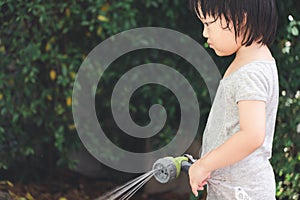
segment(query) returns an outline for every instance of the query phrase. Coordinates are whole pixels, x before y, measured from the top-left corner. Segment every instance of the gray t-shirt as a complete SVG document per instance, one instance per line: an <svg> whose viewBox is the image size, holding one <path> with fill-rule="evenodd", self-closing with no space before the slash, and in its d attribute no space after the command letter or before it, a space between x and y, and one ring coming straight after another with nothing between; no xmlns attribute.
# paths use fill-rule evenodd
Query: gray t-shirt
<svg viewBox="0 0 300 200"><path fill-rule="evenodd" d="M258 100L266 102L266 135L265 140L262 146L250 155L239 162L227 167L216 170L212 174L212 178L208 180L208 195L207 200L215 200L219 199L223 200L244 199L259 200L266 199L271 200L275 199L275 180L273 171L269 161L271 157L273 137L277 111L279 90L278 87L278 75L275 61L255 61L243 66L225 78L221 80L209 115L206 127L204 131L202 149L202 156L221 145L229 138L240 130L239 123L238 102L242 100Z"/></svg>

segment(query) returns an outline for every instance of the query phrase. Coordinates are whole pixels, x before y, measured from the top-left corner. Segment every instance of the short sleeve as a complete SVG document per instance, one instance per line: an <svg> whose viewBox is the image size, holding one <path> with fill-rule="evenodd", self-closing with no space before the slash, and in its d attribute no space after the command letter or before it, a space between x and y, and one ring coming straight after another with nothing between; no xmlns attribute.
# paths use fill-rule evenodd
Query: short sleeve
<svg viewBox="0 0 300 200"><path fill-rule="evenodd" d="M246 100L259 100L264 101L266 102L268 98L268 80L263 71L257 70L259 71L245 71L239 74L240 75L236 84L235 98L235 102L238 103L239 101Z"/></svg>

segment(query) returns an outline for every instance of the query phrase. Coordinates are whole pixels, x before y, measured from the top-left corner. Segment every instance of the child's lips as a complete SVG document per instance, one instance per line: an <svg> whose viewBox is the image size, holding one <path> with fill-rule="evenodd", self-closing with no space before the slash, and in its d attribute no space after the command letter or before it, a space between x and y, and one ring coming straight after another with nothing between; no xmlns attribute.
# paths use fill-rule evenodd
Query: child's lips
<svg viewBox="0 0 300 200"><path fill-rule="evenodd" d="M211 49L213 45L212 44L210 41L207 41L207 42L208 45Z"/></svg>

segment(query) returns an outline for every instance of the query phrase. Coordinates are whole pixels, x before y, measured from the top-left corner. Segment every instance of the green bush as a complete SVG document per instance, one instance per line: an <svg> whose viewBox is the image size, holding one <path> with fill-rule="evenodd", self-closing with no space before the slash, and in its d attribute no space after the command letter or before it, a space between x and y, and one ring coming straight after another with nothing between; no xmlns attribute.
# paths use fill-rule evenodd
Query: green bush
<svg viewBox="0 0 300 200"><path fill-rule="evenodd" d="M54 168L56 164L72 164L67 158L67 153L80 144L73 123L71 108L72 100L71 101L73 83L78 69L88 52L104 39L112 35L135 26L135 10L131 9L132 1L128 0L112 4L103 0L52 2L24 0L20 1L9 0L0 2L1 11L0 16L1 23L0 38L0 56L1 63L0 74L0 110L1 114L0 131L0 168L6 169L17 167L16 161L22 162L24 167L20 171L29 171L26 167L31 168Z"/></svg>
<svg viewBox="0 0 300 200"><path fill-rule="evenodd" d="M274 55L277 61L280 81L280 97L279 106L273 152L273 156L272 161L276 175L277 181L277 193L278 199L300 199L300 144L300 132L299 128L300 120L300 98L299 94L300 76L300 53L300 40L299 36L300 24L300 12L299 14L300 5L300 1L278 1L278 6L280 14L279 21L279 25L277 39L273 48Z"/></svg>
<svg viewBox="0 0 300 200"><path fill-rule="evenodd" d="M188 10L186 1L178 0L127 0L119 1L95 0L56 2L21 0L6 0L0 2L0 60L1 64L0 71L0 169L15 172L16 179L29 178L34 170L54 169L58 165L67 165L72 166L73 162L67 158L68 153L81 145L74 126L71 109L72 100L71 98L74 79L81 63L88 53L103 40L119 32L137 27L150 26L156 26L174 29L189 35L203 44L204 40L201 36L201 26L193 12ZM274 143L274 149L272 161L277 179L277 199L299 199L300 188L299 181L300 157L299 150L300 138L296 128L300 122L300 100L299 93L300 77L299 58L300 2L296 0L278 1L278 6L280 15L279 20L278 35L272 50L277 61L280 79L280 103ZM197 92L202 108L203 119L209 110L210 103L208 99L208 94L203 85L200 76L196 76L191 66L175 56L163 52L152 50L146 50L133 53L119 59L105 73L97 91L97 97L102 102L96 105L98 113L108 113L98 118L108 131L111 126L115 126L109 110L110 96L114 84L121 75L133 66L144 63L157 62L173 66L188 78ZM163 133L153 145L153 149L166 144L171 138L178 122L178 107L175 97L165 98L165 88L146 86L134 95L140 97L133 100L130 110L134 119L140 124L147 124L148 108L154 103L160 103L168 107L169 119ZM219 66L220 71L224 71L229 58L220 59L211 54ZM127 142L123 144L120 136L112 134L111 139L127 148L133 145ZM200 137L204 126L205 120L201 120L199 132ZM133 138L125 138L134 143Z"/></svg>

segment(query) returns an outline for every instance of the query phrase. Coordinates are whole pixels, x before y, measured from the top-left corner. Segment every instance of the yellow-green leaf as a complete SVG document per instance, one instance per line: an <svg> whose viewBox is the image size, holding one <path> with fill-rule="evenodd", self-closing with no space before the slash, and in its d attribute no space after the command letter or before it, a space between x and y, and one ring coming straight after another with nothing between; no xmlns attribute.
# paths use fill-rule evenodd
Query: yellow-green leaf
<svg viewBox="0 0 300 200"><path fill-rule="evenodd" d="M109 21L110 20L106 17L102 15L98 15L97 19L100 21L105 22Z"/></svg>
<svg viewBox="0 0 300 200"><path fill-rule="evenodd" d="M67 106L71 106L72 102L72 101L71 97L67 97L66 102Z"/></svg>
<svg viewBox="0 0 300 200"><path fill-rule="evenodd" d="M34 200L33 196L28 192L27 191L25 198L26 196L27 200Z"/></svg>
<svg viewBox="0 0 300 200"><path fill-rule="evenodd" d="M49 75L51 79L51 80L55 80L56 78L56 71L55 70L51 70L49 74Z"/></svg>

